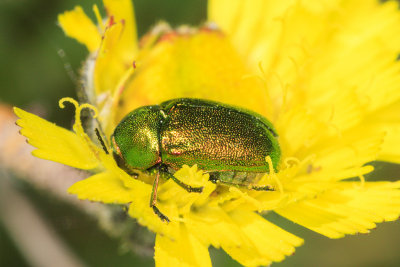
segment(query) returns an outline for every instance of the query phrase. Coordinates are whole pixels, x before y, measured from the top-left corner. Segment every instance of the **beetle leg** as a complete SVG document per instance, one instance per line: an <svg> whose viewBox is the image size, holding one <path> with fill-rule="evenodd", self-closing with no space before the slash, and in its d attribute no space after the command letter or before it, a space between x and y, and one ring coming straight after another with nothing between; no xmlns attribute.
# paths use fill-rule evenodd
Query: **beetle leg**
<svg viewBox="0 0 400 267"><path fill-rule="evenodd" d="M251 190L260 191L276 191L271 186L265 185L266 186L260 185L262 186L249 183L239 183L225 180L220 178L220 173L214 173L216 172L208 174L210 175L209 181L210 181L216 184L220 183L222 184L239 187Z"/></svg>
<svg viewBox="0 0 400 267"><path fill-rule="evenodd" d="M184 189L189 192L193 192L200 193L202 192L204 187L193 187L181 181L173 175L168 171L168 166L166 165L160 165L160 167L159 167L163 174L167 175L167 177L172 179L173 181Z"/></svg>
<svg viewBox="0 0 400 267"><path fill-rule="evenodd" d="M274 188L271 187L267 185L265 186L251 185L251 184L247 187L250 187L248 188L256 191L275 191Z"/></svg>
<svg viewBox="0 0 400 267"><path fill-rule="evenodd" d="M154 213L163 221L168 222L166 223L170 222L169 218L162 213L157 207L156 205L157 201L157 193L158 185L160 174L160 170L158 169L155 180L154 180L152 189L152 193L150 201L150 207L153 208Z"/></svg>
<svg viewBox="0 0 400 267"><path fill-rule="evenodd" d="M272 187L267 185L263 186L256 185L249 183L237 183L220 180L218 181L222 184L230 185L247 189L251 190L260 191L275 191Z"/></svg>
<svg viewBox="0 0 400 267"><path fill-rule="evenodd" d="M181 181L173 175L167 172L167 176L173 180L173 181L184 189L189 192L193 192L200 193L202 192L204 187L203 186L199 187L193 187Z"/></svg>

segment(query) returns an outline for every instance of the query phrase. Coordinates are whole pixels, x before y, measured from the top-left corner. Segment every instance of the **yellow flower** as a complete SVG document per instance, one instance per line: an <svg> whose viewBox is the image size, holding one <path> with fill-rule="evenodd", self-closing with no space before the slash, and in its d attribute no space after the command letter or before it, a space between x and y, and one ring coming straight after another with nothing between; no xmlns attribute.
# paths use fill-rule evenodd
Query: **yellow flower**
<svg viewBox="0 0 400 267"><path fill-rule="evenodd" d="M59 16L59 21L66 34L85 44L90 53L83 73L88 104L80 105L72 99L62 99L60 106L66 101L73 103L76 109L74 132L68 131L19 109L15 109L23 133L36 148L33 155L90 171L95 174L68 189L79 198L108 203L130 203L128 214L156 233L155 258L157 266L210 266L209 245L223 249L236 260L246 266L266 265L292 254L304 241L264 219L259 213L272 211L307 228L331 238L340 238L346 234L367 233L379 222L398 219L400 212L400 182L366 182L362 176L374 170L368 163L377 160L400 163L400 63L397 59L400 48L400 14L395 0L382 3L376 0L326 1L237 1L209 0L208 23L198 28L183 26L175 30L164 24L159 24L138 42L132 4L127 0L104 0L108 16L104 21L94 6L98 25L89 20L80 7ZM162 222L149 206L152 178L142 174L136 180L117 167L111 155L106 153L96 139L91 140L81 125L80 113L83 108L92 108L107 138L122 117L136 107L159 102L176 97L193 97L204 98L246 107L262 114L271 120L279 133L282 156L278 174L273 172L263 177L259 184L271 184L277 191L261 192L214 184L208 181L208 176L194 166L185 166L174 175L192 186L205 186L202 194L189 193L169 180L159 185L158 208L172 220L169 224Z"/></svg>

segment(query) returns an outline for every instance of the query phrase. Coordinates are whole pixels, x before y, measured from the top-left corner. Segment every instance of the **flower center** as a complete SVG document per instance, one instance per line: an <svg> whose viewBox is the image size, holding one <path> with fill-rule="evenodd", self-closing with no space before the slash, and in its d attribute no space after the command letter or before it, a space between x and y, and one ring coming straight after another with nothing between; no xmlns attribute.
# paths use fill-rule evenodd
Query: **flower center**
<svg viewBox="0 0 400 267"><path fill-rule="evenodd" d="M222 32L211 27L205 27L194 29L188 27L172 30L164 26L157 26L151 33L143 37L141 42L142 48L136 61L138 65L137 70L126 80L116 118L117 122L126 114L136 108L144 105L157 104L169 99L184 97L189 97L209 99L249 108L268 117L267 111L270 106L265 85L259 77L252 72L232 46L229 40Z"/></svg>

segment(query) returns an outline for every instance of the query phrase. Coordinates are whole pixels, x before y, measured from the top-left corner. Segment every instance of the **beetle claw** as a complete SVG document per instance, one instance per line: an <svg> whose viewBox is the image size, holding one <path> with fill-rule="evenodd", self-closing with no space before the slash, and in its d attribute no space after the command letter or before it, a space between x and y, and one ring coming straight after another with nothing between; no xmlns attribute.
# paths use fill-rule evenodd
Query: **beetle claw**
<svg viewBox="0 0 400 267"><path fill-rule="evenodd" d="M200 186L202 187L190 187L186 190L189 192L203 193L201 192L203 192L204 186Z"/></svg>
<svg viewBox="0 0 400 267"><path fill-rule="evenodd" d="M165 215L154 205L152 207L155 214L163 221L167 223L171 222L170 221L169 218Z"/></svg>
<svg viewBox="0 0 400 267"><path fill-rule="evenodd" d="M274 188L273 188L269 186L251 186L251 188L248 188L256 191L275 191Z"/></svg>

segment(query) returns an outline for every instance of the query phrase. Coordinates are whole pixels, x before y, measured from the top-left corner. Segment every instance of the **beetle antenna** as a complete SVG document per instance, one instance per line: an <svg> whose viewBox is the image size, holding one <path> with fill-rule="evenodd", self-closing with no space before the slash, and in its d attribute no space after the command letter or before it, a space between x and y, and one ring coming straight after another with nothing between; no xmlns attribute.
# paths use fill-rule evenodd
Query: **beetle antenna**
<svg viewBox="0 0 400 267"><path fill-rule="evenodd" d="M102 147L106 154L109 154L109 152L106 146L103 138L102 137L98 128L95 128L95 132L97 137L99 141L102 146Z"/></svg>

